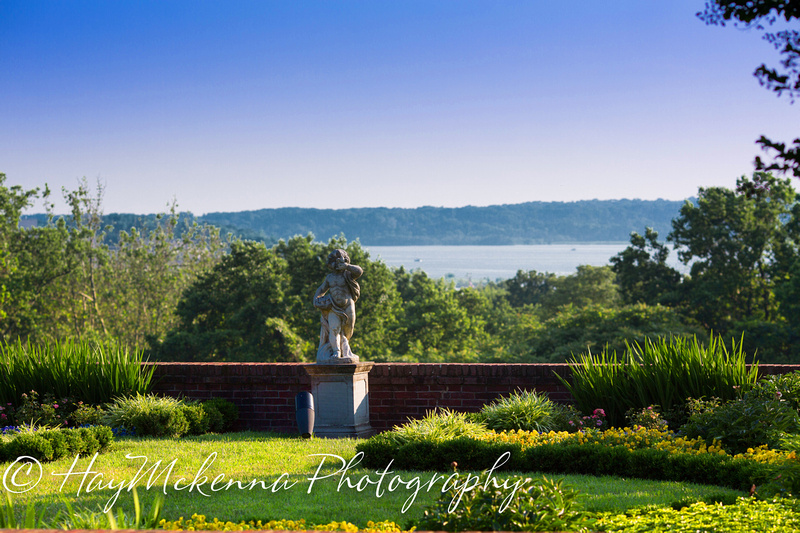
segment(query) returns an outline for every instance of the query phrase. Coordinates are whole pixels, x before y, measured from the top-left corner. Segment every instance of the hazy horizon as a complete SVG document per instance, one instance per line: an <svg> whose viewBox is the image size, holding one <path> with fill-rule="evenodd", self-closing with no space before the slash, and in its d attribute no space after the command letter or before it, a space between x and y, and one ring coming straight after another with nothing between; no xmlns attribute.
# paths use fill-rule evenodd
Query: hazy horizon
<svg viewBox="0 0 800 533"><path fill-rule="evenodd" d="M476 205L472 204L459 206L445 206L425 205L409 207L367 206L352 208L322 208L295 206L284 206L254 209L248 209L233 211L211 211L199 213L179 208L179 212L189 213L199 217L220 213L236 213L274 209L298 209L331 210L366 209L410 209L436 208L457 209L475 207L509 206L530 203L574 203L600 201L604 202L627 201L637 201L656 202L660 201L677 202L695 199L696 195L674 200L663 198L650 199L634 198L587 199L560 201L543 201L511 202L500 204ZM125 215L148 216L166 213L168 210L149 212L132 212L110 211L103 209L104 215ZM41 216L47 214L43 211L33 212L29 209L22 216ZM71 213L65 212L55 212L54 216L66 216ZM14 185L8 183L5 185Z"/></svg>

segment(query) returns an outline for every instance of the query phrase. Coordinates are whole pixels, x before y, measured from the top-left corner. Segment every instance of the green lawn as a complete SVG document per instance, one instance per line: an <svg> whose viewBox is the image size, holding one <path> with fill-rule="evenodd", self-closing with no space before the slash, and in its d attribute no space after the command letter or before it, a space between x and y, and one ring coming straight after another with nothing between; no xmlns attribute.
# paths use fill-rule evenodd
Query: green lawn
<svg viewBox="0 0 800 533"><path fill-rule="evenodd" d="M224 520L304 519L309 523L327 523L331 521L347 521L362 527L370 520L391 520L403 525L420 517L423 509L439 495L445 479L455 472L387 472L379 488L380 472L354 467L342 474L340 457L347 461L354 457L356 441L348 439L333 440L288 438L284 435L245 432L221 435L207 435L176 440L123 438L116 441L111 451L98 456L92 465L90 457L64 459L42 465L43 476L37 486L26 493L13 495L15 504L21 507L33 498L55 510L64 508L60 498L66 498L76 506L98 511L112 499L122 481L129 483L140 469L144 474L136 484L138 493L147 510L168 479L162 517L169 519L188 518L194 513ZM588 510L619 510L648 505L664 505L713 497L734 497L742 494L725 488L670 482L649 481L611 477L563 476L566 482L581 493L581 500ZM126 491L126 484L115 505L128 512L133 510L132 495ZM490 473L458 473L450 481L461 485L469 474L483 484ZM159 475L148 490L149 468L159 461ZM16 469L5 463L0 466L8 485ZM412 504L413 490L408 488L417 477L422 487ZM501 483L514 474L498 471L494 477ZM239 481L245 488L236 486L223 490L229 480ZM251 489L246 487L253 480L265 482ZM17 474L17 483L25 482L25 471ZM363 490L347 486L348 479L353 486L361 482ZM433 477L434 482L430 491L425 490ZM398 475L403 481L390 483ZM525 473L533 478L539 474Z"/></svg>

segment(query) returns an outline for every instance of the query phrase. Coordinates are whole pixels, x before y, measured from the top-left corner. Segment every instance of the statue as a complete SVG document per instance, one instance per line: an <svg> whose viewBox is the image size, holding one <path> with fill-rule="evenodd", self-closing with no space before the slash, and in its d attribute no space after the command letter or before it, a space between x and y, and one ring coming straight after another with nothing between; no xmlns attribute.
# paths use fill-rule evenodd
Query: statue
<svg viewBox="0 0 800 533"><path fill-rule="evenodd" d="M363 274L363 269L356 265L351 265L349 256L345 250L337 249L330 253L327 260L327 266L331 271L317 290L314 297L314 306L321 311L321 321L320 342L317 354L317 363L329 364L334 363L358 363L358 356L352 353L349 344L349 340L353 333L355 321L355 303L360 295L360 287L355 280Z"/></svg>

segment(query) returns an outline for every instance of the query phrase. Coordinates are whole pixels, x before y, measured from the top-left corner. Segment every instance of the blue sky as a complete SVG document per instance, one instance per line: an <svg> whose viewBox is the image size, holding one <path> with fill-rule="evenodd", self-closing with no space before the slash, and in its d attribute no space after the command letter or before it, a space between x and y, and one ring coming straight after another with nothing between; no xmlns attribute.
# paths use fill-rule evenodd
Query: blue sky
<svg viewBox="0 0 800 533"><path fill-rule="evenodd" d="M695 17L704 1L581 0L223 1L72 1L0 0L0 172L7 173L7 184L76 188L80 177L105 183L105 212L162 212L172 199L195 214L289 206L329 208L451 206L615 198L682 199L696 194L699 186L734 186L737 176L751 173L759 134L787 141L798 135L799 108L761 88L751 74L761 62L776 63L777 56L756 32L707 26Z"/></svg>

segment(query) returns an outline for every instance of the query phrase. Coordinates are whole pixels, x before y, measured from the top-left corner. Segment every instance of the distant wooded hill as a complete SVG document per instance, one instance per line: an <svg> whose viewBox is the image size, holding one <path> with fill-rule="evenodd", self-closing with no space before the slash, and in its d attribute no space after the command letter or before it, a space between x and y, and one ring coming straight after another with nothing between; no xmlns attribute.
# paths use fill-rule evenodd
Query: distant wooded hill
<svg viewBox="0 0 800 533"><path fill-rule="evenodd" d="M340 209L282 208L235 212L218 212L195 217L190 213L180 213L185 222L208 223L221 228L222 232L246 239L263 241L269 244L298 235L313 233L317 240L324 241L341 234L350 240L360 239L361 244L375 246L408 245L491 245L602 242L627 242L632 231L643 233L646 227L654 227L663 238L671 231L671 220L677 216L684 201L617 200L593 200L570 202L534 202L478 207L362 208ZM104 216L104 224L112 226L107 233L110 242L115 242L120 231L136 226L143 232L155 227L156 216L111 213ZM44 215L23 215L23 224L45 224L47 219Z"/></svg>
<svg viewBox="0 0 800 533"><path fill-rule="evenodd" d="M266 240L285 239L295 235L313 233L318 240L327 241L330 237L343 234L350 240L358 238L365 245L491 245L590 242L627 242L632 231L643 233L646 227L654 227L663 238L671 231L671 220L677 216L684 201L654 200L594 200L570 202L531 202L519 204L452 208L434 207L406 208L362 208L340 209L283 208L223 213L210 213L198 219L235 232L239 230Z"/></svg>

